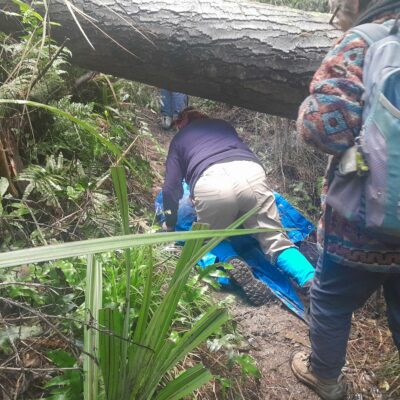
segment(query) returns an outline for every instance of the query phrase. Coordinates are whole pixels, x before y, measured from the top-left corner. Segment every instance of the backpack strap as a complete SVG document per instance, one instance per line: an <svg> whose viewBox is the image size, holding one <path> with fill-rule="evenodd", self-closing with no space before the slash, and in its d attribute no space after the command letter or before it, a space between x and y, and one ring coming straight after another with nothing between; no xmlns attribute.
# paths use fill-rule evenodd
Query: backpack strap
<svg viewBox="0 0 400 400"><path fill-rule="evenodd" d="M386 26L382 24L372 23L367 23L354 27L350 31L358 34L367 42L369 46L374 43L390 35L390 29Z"/></svg>

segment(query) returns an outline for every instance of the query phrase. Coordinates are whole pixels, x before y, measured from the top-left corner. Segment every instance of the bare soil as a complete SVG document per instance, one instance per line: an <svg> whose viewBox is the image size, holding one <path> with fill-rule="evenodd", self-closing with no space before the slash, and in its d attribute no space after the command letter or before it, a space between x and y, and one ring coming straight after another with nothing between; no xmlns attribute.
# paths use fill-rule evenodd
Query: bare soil
<svg viewBox="0 0 400 400"><path fill-rule="evenodd" d="M249 352L257 362L261 375L259 391L260 399L269 400L316 400L320 398L303 385L299 383L293 375L290 368L290 357L294 351L303 350L309 351L310 346L308 335L308 327L304 322L281 305L278 300L259 307L254 307L247 304L238 296L237 302L229 308L232 316L238 323L238 330L250 345L251 349Z"/></svg>

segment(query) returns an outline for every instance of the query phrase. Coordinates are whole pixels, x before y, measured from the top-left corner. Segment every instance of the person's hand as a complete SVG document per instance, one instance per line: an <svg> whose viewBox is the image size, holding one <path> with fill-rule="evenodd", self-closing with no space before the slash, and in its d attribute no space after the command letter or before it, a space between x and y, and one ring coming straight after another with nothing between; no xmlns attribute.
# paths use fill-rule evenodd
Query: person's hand
<svg viewBox="0 0 400 400"><path fill-rule="evenodd" d="M163 222L161 227L163 232L172 232L174 229L173 228L168 226L165 221Z"/></svg>

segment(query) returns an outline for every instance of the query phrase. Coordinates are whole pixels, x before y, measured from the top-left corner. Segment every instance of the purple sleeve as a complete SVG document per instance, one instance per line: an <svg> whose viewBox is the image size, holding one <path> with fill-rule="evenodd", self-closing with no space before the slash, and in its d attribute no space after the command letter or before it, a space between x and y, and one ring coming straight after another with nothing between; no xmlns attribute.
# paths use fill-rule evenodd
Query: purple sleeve
<svg viewBox="0 0 400 400"><path fill-rule="evenodd" d="M166 218L166 223L168 227L173 228L175 227L177 220L177 214L180 200L183 194L182 182L184 177L184 172L182 169L178 150L174 140L171 143L168 153L166 164L166 175L162 191L163 193L163 205Z"/></svg>

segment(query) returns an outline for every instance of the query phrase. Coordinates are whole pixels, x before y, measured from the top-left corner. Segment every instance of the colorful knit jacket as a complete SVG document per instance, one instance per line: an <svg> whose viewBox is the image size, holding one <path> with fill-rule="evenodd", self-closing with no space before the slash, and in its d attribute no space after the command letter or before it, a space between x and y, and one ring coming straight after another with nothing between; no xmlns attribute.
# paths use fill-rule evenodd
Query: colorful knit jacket
<svg viewBox="0 0 400 400"><path fill-rule="evenodd" d="M377 240L374 236L352 222L348 221L333 210L331 216L325 220L325 200L328 187L328 181L327 177L336 166L343 152L354 144L354 138L359 134L362 123L362 117L364 85L362 81L364 61L368 45L359 35L350 31L341 38L326 56L322 64L315 74L310 85L310 95L301 105L297 122L298 131L305 141L322 151L331 155L324 182L322 194L322 215L318 228L318 241L321 246L325 245L326 254L339 263L350 266L361 266L368 269L378 271L388 271L395 270L400 272L400 245L388 245ZM394 24L393 14L374 22L389 24Z"/></svg>

